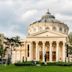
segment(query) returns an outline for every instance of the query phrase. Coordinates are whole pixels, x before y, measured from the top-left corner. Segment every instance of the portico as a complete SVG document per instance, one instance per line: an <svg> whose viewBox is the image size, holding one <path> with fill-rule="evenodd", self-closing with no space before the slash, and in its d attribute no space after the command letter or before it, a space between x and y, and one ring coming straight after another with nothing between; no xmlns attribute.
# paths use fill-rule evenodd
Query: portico
<svg viewBox="0 0 72 72"><path fill-rule="evenodd" d="M64 46L65 42L61 41L33 41L30 43L31 47L30 50L31 48L30 52L31 50L30 55L32 58L31 60L45 62L54 62L63 61L61 62L65 61L65 57L64 59L65 56L63 54L65 51L64 47L66 46ZM29 45L28 44L28 46L29 46Z"/></svg>

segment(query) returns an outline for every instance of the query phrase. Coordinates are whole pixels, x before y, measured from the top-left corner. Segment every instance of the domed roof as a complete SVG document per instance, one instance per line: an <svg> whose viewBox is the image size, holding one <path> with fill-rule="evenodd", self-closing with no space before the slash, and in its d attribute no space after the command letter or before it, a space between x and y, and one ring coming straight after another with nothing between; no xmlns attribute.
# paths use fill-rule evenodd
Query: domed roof
<svg viewBox="0 0 72 72"><path fill-rule="evenodd" d="M62 23L56 19L55 18L54 14L53 16L48 10L45 15L41 16L43 17L37 22L52 22L55 23L53 22Z"/></svg>
<svg viewBox="0 0 72 72"><path fill-rule="evenodd" d="M49 10L45 13L46 14L42 16L40 20L36 21L31 24L30 25L34 24L38 22L40 23L41 22L53 23L57 23L62 24L64 23L58 20L54 18L56 17L50 13Z"/></svg>
<svg viewBox="0 0 72 72"><path fill-rule="evenodd" d="M43 15L40 20L36 21L31 24L30 24L30 26L29 26L29 33L32 33L33 34L33 33L37 33L40 32L42 30L42 31L46 31L46 30L54 30L55 29L55 31L57 31L57 32L60 31L60 34L62 32L62 33L66 33L69 30L68 26L62 22L56 19L55 19L55 16L53 15L49 11L46 12L45 15ZM58 28L57 30L56 28ZM54 29L53 29L54 28ZM66 31L67 30L67 31ZM33 31L33 32L32 32Z"/></svg>
<svg viewBox="0 0 72 72"><path fill-rule="evenodd" d="M42 19L54 19L56 18L52 15L51 14L49 11L47 12L46 13L43 17L42 15Z"/></svg>

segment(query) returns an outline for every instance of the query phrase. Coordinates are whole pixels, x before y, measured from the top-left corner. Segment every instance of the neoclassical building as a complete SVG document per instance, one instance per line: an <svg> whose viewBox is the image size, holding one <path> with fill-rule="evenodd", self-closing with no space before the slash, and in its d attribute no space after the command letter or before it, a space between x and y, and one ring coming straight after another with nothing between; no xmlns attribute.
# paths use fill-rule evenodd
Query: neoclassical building
<svg viewBox="0 0 72 72"><path fill-rule="evenodd" d="M24 42L22 46L14 49L13 51L12 49L12 63L14 63L20 61L30 61L34 60L34 61L49 62L56 62L60 61L65 62L66 56L66 48L65 44L67 40L68 32L69 29L67 25L60 21L55 18L55 16L53 16L49 11L45 13L46 14L42 16L40 20L37 21L32 23L32 24L29 25L28 30L28 34L26 38L26 39L23 40L23 42Z"/></svg>

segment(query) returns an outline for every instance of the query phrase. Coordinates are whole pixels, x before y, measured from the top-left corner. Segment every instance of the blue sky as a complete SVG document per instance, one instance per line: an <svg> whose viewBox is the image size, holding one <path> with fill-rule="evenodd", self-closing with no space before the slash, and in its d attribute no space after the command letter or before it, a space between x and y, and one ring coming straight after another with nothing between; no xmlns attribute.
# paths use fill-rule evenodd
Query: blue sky
<svg viewBox="0 0 72 72"><path fill-rule="evenodd" d="M71 32L72 30L72 24L71 26L72 20L72 0L0 0L0 33L4 33L6 37L7 36L10 37L18 35L22 37L22 38L26 36L27 34L27 28L29 25L30 24L34 21L35 21L41 18L42 15L44 15L48 8L52 14L55 15L56 19L57 19L65 23L69 26Z"/></svg>

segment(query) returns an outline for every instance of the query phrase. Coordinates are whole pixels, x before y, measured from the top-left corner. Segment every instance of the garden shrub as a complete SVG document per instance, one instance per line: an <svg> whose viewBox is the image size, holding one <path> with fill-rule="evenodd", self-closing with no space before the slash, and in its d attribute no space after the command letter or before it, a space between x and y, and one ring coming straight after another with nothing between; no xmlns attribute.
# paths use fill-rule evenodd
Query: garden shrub
<svg viewBox="0 0 72 72"><path fill-rule="evenodd" d="M24 62L20 62L14 64L17 66L33 66L35 65L31 62L33 61L28 61Z"/></svg>
<svg viewBox="0 0 72 72"><path fill-rule="evenodd" d="M17 66L35 66L39 65L44 66L72 66L72 63L70 61L69 63L63 62L50 62L46 63L37 61L26 61L24 62L18 62L14 64Z"/></svg>

